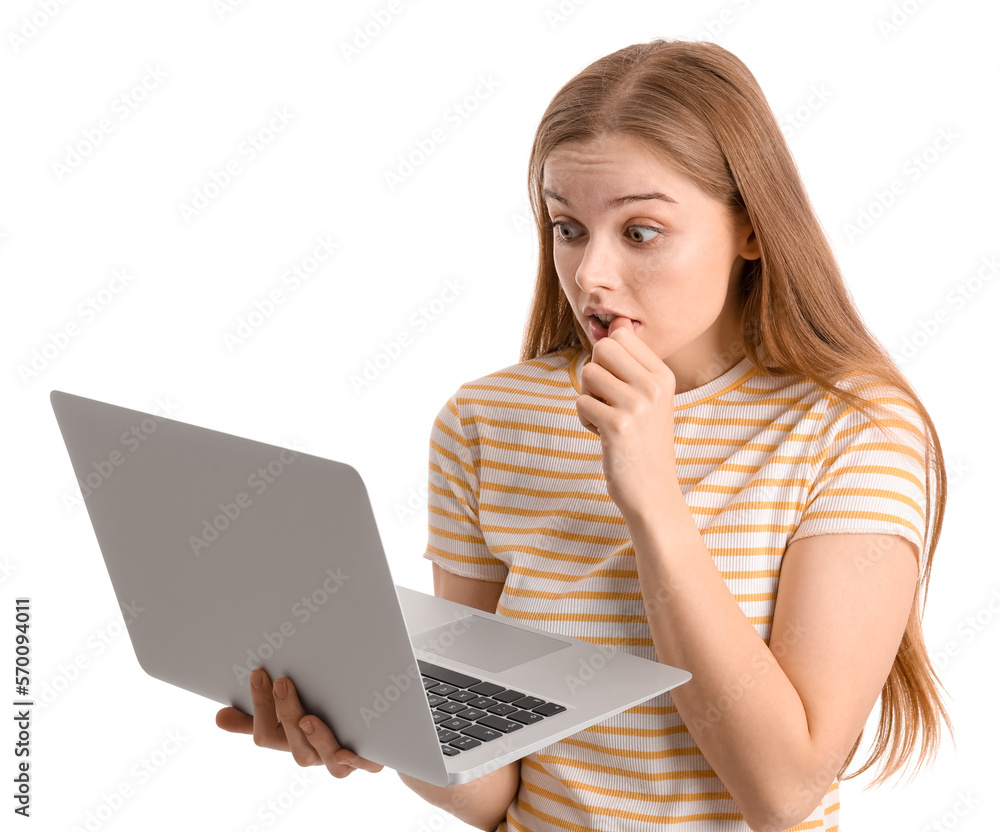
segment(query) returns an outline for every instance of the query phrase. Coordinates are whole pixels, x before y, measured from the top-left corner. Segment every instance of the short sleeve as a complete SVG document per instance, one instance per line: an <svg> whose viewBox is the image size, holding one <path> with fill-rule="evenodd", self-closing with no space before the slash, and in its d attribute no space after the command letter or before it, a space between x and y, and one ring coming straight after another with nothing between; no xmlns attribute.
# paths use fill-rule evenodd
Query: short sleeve
<svg viewBox="0 0 1000 832"><path fill-rule="evenodd" d="M839 533L873 533L898 535L914 543L922 559L927 505L925 429L919 414L910 403L897 394L886 393L872 399L884 431L864 413L846 405L839 406L836 418L822 435L822 442L813 467L813 480L799 524L788 542L815 535Z"/></svg>
<svg viewBox="0 0 1000 832"><path fill-rule="evenodd" d="M491 554L482 534L478 513L479 479L474 460L478 455L478 447L469 442L464 433L457 402L459 390L446 402L435 419L429 444L428 497L428 543L423 557L460 576L496 582L505 582L508 570L507 564Z"/></svg>

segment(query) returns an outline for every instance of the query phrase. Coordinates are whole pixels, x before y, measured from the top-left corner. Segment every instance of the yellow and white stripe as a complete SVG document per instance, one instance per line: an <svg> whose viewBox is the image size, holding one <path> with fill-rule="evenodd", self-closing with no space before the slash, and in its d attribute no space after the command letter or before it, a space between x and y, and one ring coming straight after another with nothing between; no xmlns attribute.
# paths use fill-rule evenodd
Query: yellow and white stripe
<svg viewBox="0 0 1000 832"><path fill-rule="evenodd" d="M626 523L606 490L599 437L581 427L575 406L587 353L570 347L462 384L436 417L430 438L428 558L457 575L505 583L496 612L534 626L656 660ZM875 389L858 375L843 382L883 406L891 418L885 435L863 415L801 376L766 376L745 358L714 381L675 396L675 451L680 487L708 549L740 607L765 641L769 637L783 552L792 540L821 533L885 533L902 535L922 550L926 501L922 427L917 412L899 394ZM734 802L694 743L666 693L523 758L521 788L498 832L554 832L558 830L748 830ZM795 829L836 830L840 795L835 782L813 814Z"/></svg>

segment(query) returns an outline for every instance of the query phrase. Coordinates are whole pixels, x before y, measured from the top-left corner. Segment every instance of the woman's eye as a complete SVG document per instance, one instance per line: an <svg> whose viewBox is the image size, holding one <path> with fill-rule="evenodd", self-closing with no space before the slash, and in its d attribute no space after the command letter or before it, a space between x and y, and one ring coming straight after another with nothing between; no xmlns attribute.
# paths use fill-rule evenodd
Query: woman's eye
<svg viewBox="0 0 1000 832"><path fill-rule="evenodd" d="M657 230L647 226L630 226L629 231L629 235L633 241L641 243L648 242L660 233ZM650 236L648 237L643 237L642 232L649 232Z"/></svg>
<svg viewBox="0 0 1000 832"><path fill-rule="evenodd" d="M548 223L549 227L555 229L558 237L565 241L571 240L575 238L572 232L574 227L570 224L563 221L553 221Z"/></svg>

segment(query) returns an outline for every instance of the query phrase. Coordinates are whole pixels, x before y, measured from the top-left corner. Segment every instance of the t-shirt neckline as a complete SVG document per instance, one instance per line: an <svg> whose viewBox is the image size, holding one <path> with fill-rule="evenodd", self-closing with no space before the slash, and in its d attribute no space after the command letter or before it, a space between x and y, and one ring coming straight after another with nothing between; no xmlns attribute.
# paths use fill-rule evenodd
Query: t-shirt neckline
<svg viewBox="0 0 1000 832"><path fill-rule="evenodd" d="M675 394L674 399L674 410L685 408L715 397L737 385L753 374L754 364L749 356L745 356L740 361L718 376L702 385L687 391ZM590 357L590 353L582 349L577 355L574 365L574 371L571 375L572 384L577 394L581 393L580 381L582 369Z"/></svg>

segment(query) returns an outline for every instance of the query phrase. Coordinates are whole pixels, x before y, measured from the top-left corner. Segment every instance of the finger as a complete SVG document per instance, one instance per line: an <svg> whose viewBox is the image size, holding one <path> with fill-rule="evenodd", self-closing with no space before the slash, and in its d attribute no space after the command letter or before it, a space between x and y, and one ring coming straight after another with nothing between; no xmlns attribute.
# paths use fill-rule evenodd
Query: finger
<svg viewBox="0 0 1000 832"><path fill-rule="evenodd" d="M663 368L663 362L638 335L634 330L631 320L623 316L619 316L612 320L608 330L608 338L602 340L609 340L622 346L631 357L648 371L654 372ZM612 339L616 332L622 333Z"/></svg>
<svg viewBox="0 0 1000 832"><path fill-rule="evenodd" d="M303 718L300 722L300 726L332 776L339 779L345 777L357 768L363 769L373 773L381 771L384 766L361 757L340 745L330 728L318 717L310 715Z"/></svg>
<svg viewBox="0 0 1000 832"><path fill-rule="evenodd" d="M582 426L600 438L601 427L607 424L607 420L611 418L614 412L613 408L598 398L591 396L581 396L575 402L578 418Z"/></svg>
<svg viewBox="0 0 1000 832"><path fill-rule="evenodd" d="M601 402L614 406L620 406L628 399L633 382L628 382L628 376L634 374L636 368L633 362L630 368L624 368L628 357L619 353L610 356L606 354L602 356L600 361L592 361L584 365L581 375L581 394L589 395Z"/></svg>
<svg viewBox="0 0 1000 832"><path fill-rule="evenodd" d="M631 320L629 318L622 316L616 316L609 325L608 330L608 336L613 335L618 329L626 329L629 331L634 331Z"/></svg>
<svg viewBox="0 0 1000 832"><path fill-rule="evenodd" d="M278 720L273 699L272 683L264 668L257 668L251 672L251 694L254 706L253 725L253 735L255 744L259 746L279 750L288 750L288 745L285 739L283 729Z"/></svg>
<svg viewBox="0 0 1000 832"><path fill-rule="evenodd" d="M295 686L289 678L284 677L276 680L273 686L273 695L275 700L277 715L283 728L285 737L293 757L300 766L309 766L318 764L321 758L298 725L304 714Z"/></svg>
<svg viewBox="0 0 1000 832"><path fill-rule="evenodd" d="M253 733L253 716L233 707L225 707L218 711L216 715L216 725L226 731L249 734Z"/></svg>

